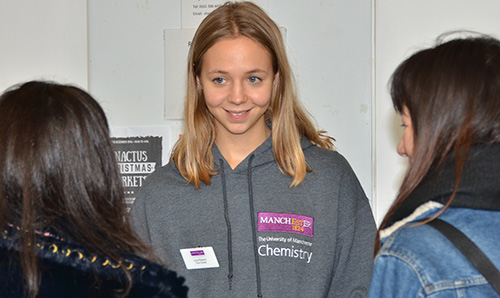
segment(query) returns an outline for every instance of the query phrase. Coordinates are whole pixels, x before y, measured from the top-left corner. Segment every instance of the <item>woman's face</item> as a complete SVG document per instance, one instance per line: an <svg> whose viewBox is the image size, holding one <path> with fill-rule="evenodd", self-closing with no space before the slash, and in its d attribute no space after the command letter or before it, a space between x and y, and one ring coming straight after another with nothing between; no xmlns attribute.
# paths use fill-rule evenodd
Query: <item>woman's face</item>
<svg viewBox="0 0 500 298"><path fill-rule="evenodd" d="M399 155L404 156L411 158L413 153L413 146L414 132L411 119L410 117L408 108L405 106L401 115L402 119L402 126L404 129L403 135L398 145L397 151Z"/></svg>
<svg viewBox="0 0 500 298"><path fill-rule="evenodd" d="M264 115L270 104L273 84L277 76L273 71L271 55L262 45L246 37L226 38L217 42L204 54L200 76L197 79L202 88L207 107L214 118L217 140L224 139L232 139L242 137L262 142L269 136L270 131L265 122Z"/></svg>

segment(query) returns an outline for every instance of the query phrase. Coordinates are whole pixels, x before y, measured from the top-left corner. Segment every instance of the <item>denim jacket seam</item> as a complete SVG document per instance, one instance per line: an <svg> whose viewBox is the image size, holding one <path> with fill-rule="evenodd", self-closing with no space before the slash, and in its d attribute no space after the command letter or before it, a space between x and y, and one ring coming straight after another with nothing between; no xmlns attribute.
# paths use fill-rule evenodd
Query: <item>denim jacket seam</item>
<svg viewBox="0 0 500 298"><path fill-rule="evenodd" d="M384 249L384 250L380 252L379 256L387 256L399 259L400 260L407 264L413 271L416 275L419 281L421 289L425 289L426 285L431 283L429 282L425 282L429 280L425 276L423 268L407 253L403 251L390 248L388 249Z"/></svg>
<svg viewBox="0 0 500 298"><path fill-rule="evenodd" d="M386 244L379 253L379 256L387 256L399 259L408 265L415 273L418 278L421 288L416 297L420 297L424 293L423 297L446 290L458 290L473 286L478 286L488 284L486 280L482 275L478 275L457 280L445 280L433 281L428 277L424 268L419 265L418 261L407 252L393 247L393 244L399 234L404 228L404 226L393 233L385 239L384 244Z"/></svg>
<svg viewBox="0 0 500 298"><path fill-rule="evenodd" d="M386 249L379 254L379 256L385 256L397 258L407 264L415 273L420 283L421 289L418 293L416 297L420 297L423 291L424 296L434 294L446 290L456 290L474 286L484 285L488 283L483 276L479 275L458 280L442 280L434 282L427 278L425 272L411 256L405 252L399 250L391 249Z"/></svg>
<svg viewBox="0 0 500 298"><path fill-rule="evenodd" d="M430 295L441 291L448 290L453 290L453 289L457 290L467 288L473 286L478 286L488 284L484 277L480 276L473 276L475 277L470 277L462 279L456 280L444 280L430 284L424 288L426 294Z"/></svg>

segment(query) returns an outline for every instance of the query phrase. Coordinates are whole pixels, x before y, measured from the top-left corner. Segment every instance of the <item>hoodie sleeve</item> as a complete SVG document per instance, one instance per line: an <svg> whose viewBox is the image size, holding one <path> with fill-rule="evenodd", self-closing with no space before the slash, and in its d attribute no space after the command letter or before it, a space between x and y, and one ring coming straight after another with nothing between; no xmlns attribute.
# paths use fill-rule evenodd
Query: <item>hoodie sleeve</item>
<svg viewBox="0 0 500 298"><path fill-rule="evenodd" d="M336 245L335 265L332 282L330 288L328 297L366 297L371 278L373 267L373 251L376 228L372 212L369 203L361 186L352 169L348 166L342 175L340 180L339 207L337 220L339 228Z"/></svg>
<svg viewBox="0 0 500 298"><path fill-rule="evenodd" d="M147 216L146 205L145 207L146 196L145 194L147 191L145 186L138 192L133 204L132 204L130 212L132 225L135 233L142 241L150 245L151 245L151 239L149 231Z"/></svg>

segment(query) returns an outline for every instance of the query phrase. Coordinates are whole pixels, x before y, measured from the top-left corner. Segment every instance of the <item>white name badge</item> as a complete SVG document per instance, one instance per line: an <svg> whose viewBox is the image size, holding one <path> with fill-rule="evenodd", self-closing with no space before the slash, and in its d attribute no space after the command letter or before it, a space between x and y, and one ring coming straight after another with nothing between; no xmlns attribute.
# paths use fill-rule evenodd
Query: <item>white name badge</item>
<svg viewBox="0 0 500 298"><path fill-rule="evenodd" d="M180 249L180 252L184 261L185 265L188 270L195 269L218 268L219 266L213 247L199 247L197 248L192 248Z"/></svg>

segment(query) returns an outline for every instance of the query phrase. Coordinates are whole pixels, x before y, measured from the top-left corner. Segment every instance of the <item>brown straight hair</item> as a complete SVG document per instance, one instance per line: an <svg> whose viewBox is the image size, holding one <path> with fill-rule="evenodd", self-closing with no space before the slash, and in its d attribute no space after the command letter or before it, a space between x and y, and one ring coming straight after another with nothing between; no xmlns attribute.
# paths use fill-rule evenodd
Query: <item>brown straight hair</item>
<svg viewBox="0 0 500 298"><path fill-rule="evenodd" d="M488 36L476 34L470 37L458 38L444 43L440 41L452 35L449 33L439 37L437 46L418 52L399 65L391 79L391 94L395 110L402 114L404 106L408 108L414 131L413 152L406 174L395 201L382 221L379 232L385 227L388 220L419 185L431 169L441 169L447 156L454 153L456 173L454 190L446 205L436 217L449 207L455 196L467 158L469 150L473 145L486 145L500 142L500 41ZM379 234L377 234L376 250L380 247Z"/></svg>

